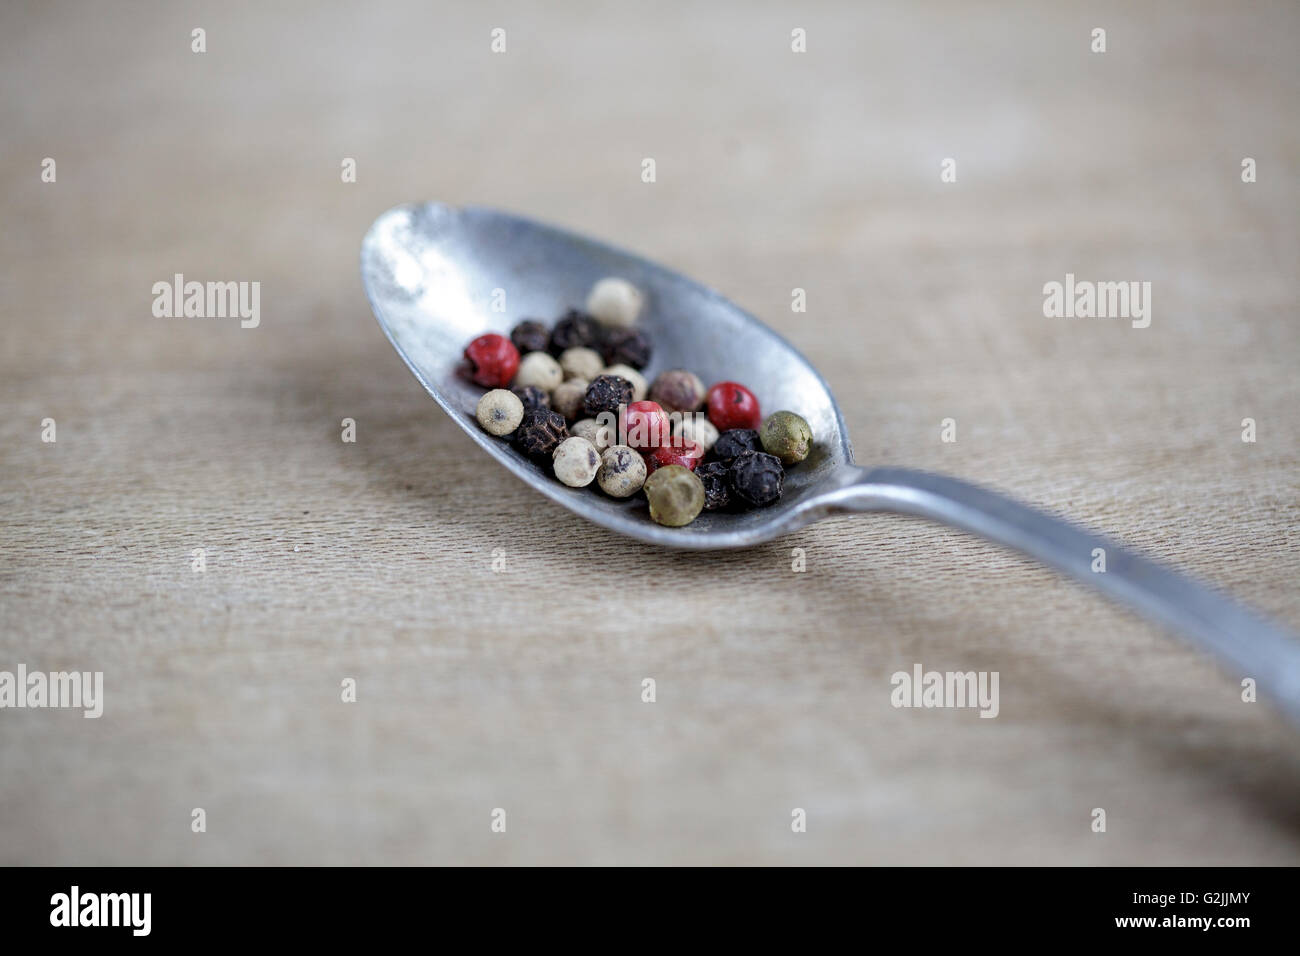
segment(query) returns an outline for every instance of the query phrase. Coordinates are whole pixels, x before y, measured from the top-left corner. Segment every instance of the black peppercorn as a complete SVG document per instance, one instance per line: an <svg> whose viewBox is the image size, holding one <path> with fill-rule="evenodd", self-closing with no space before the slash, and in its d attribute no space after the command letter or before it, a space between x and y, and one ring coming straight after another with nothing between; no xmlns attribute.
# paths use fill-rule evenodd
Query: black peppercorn
<svg viewBox="0 0 1300 956"><path fill-rule="evenodd" d="M549 460L556 447L569 436L563 415L548 409L534 408L526 410L522 421L514 434L515 445L524 453L535 458Z"/></svg>
<svg viewBox="0 0 1300 956"><path fill-rule="evenodd" d="M710 460L724 463L729 465L737 456L747 451L763 451L758 430L742 429L732 429L722 432L710 450Z"/></svg>
<svg viewBox="0 0 1300 956"><path fill-rule="evenodd" d="M617 414L620 405L632 403L633 391L632 383L622 377L613 375L599 375L589 385L585 393L583 407L588 416L595 417L605 412Z"/></svg>
<svg viewBox="0 0 1300 956"><path fill-rule="evenodd" d="M760 507L773 503L781 497L784 472L780 459L764 452L746 451L735 457L729 468L729 475L732 491L745 502Z"/></svg>
<svg viewBox="0 0 1300 956"><path fill-rule="evenodd" d="M513 393L520 399L525 409L540 408L546 409L550 408L550 399L547 393L539 387L532 385L512 389Z"/></svg>
<svg viewBox="0 0 1300 956"><path fill-rule="evenodd" d="M603 343L603 352L607 365L625 364L639 370L645 367L650 361L652 350L651 343L644 333L638 329L617 329L608 331Z"/></svg>
<svg viewBox="0 0 1300 956"><path fill-rule="evenodd" d="M547 351L551 334L541 321L526 319L517 324L510 333L510 339L521 355L533 351Z"/></svg>
<svg viewBox="0 0 1300 956"><path fill-rule="evenodd" d="M602 333L600 325L592 316L572 308L559 319L551 333L549 341L549 350L555 357L568 349L580 347L598 349L601 342Z"/></svg>
<svg viewBox="0 0 1300 956"><path fill-rule="evenodd" d="M711 511L727 508L731 501L731 494L728 465L720 462L711 462L697 467L695 472L702 482L705 492L704 510Z"/></svg>

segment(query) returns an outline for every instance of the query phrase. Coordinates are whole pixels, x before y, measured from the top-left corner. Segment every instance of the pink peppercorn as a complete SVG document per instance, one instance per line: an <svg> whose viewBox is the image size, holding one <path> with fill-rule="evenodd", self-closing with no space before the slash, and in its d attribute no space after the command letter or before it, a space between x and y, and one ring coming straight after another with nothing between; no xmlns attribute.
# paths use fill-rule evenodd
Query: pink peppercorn
<svg viewBox="0 0 1300 956"><path fill-rule="evenodd" d="M623 443L637 450L647 451L669 442L671 438L671 424L667 414L656 402L646 400L631 403L620 409L619 424Z"/></svg>
<svg viewBox="0 0 1300 956"><path fill-rule="evenodd" d="M520 363L519 351L507 337L493 333L488 333L475 338L465 349L464 355L470 365L471 378L476 383L487 388L509 388Z"/></svg>
<svg viewBox="0 0 1300 956"><path fill-rule="evenodd" d="M697 442L685 438L680 445L664 444L644 454L648 474L666 465L680 465L690 470L694 471L705 453L703 447Z"/></svg>
<svg viewBox="0 0 1300 956"><path fill-rule="evenodd" d="M707 394L707 414L709 419L721 432L733 429L757 429L761 422L761 413L758 401L752 392L744 386L734 382L721 382L710 387Z"/></svg>

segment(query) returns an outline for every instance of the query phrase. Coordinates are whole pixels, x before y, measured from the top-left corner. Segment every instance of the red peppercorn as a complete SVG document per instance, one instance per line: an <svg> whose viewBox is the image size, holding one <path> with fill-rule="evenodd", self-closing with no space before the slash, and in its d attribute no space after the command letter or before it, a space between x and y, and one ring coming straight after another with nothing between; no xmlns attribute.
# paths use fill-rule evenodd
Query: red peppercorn
<svg viewBox="0 0 1300 956"><path fill-rule="evenodd" d="M648 475L659 468L668 465L680 465L694 471L704 455L704 449L700 444L692 440L686 440L679 445L664 444L644 454Z"/></svg>
<svg viewBox="0 0 1300 956"><path fill-rule="evenodd" d="M620 410L619 419L620 433L623 443L635 449L647 451L668 443L671 439L671 424L667 414L656 402L646 400L630 403Z"/></svg>
<svg viewBox="0 0 1300 956"><path fill-rule="evenodd" d="M733 429L757 429L761 423L761 413L758 401L752 392L744 386L734 382L721 382L710 387L707 393L707 414L709 419L721 432Z"/></svg>
<svg viewBox="0 0 1300 956"><path fill-rule="evenodd" d="M519 351L507 337L489 332L476 338L466 347L464 354L470 365L471 378L476 383L487 388L508 388L516 373L520 360Z"/></svg>

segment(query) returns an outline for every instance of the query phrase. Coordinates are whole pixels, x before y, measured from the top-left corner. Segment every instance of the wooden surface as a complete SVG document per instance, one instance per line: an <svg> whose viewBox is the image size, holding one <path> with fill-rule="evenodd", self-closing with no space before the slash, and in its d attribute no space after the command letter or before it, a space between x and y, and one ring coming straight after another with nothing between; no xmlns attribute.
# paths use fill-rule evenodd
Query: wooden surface
<svg viewBox="0 0 1300 956"><path fill-rule="evenodd" d="M823 371L840 400L860 461L938 469L1004 489L1153 551L1300 628L1297 451L1300 428L1297 189L1300 14L1292 4L970 5L766 6L408 5L5 6L0 15L1 258L0 293L0 668L103 670L106 703L98 721L60 710L0 710L0 863L1300 863L1300 757L1295 736L1264 703L1242 703L1238 680L1154 629L1044 570L959 534L898 517L837 518L745 554L695 555L654 551L588 526L490 464L421 391L370 317L356 271L359 238L382 209L413 198L485 203L548 219L628 246L709 282L789 337ZM999 671L1001 714L893 709L888 675L919 662L928 669ZM179 272L192 279L261 282L261 324L153 317L151 286ZM1042 285L1065 277L1152 282L1153 321L1044 319ZM1107 29L1108 53L1088 51L1095 26ZM507 28L507 53L488 50L495 26ZM807 289L808 312L791 313L792 288ZM944 157L957 159L957 183L939 182ZM656 158L657 183L640 182L642 158ZM207 53L191 53L191 28L206 29ZM1242 157L1257 160L1258 182L1241 182ZM357 183L340 182L343 158L356 158ZM790 52L793 28L807 30L807 53ZM807 833L791 833L794 807L808 811ZM56 159L57 182L40 181L42 158ZM942 419L956 419L957 442L940 442ZM340 441L341 419L356 420L357 442ZM57 442L41 442L42 419L57 420ZM806 549L807 572L792 573L792 548ZM1107 810L1107 833L1089 829L1095 807ZM206 810L207 832L190 832L193 808ZM505 835L489 828L496 807L508 811Z"/></svg>

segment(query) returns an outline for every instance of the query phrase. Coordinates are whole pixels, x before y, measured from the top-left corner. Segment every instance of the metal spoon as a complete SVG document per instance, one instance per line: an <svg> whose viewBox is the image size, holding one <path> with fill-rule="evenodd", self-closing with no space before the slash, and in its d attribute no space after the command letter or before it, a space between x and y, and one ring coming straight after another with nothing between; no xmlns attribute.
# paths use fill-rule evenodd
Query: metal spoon
<svg viewBox="0 0 1300 956"><path fill-rule="evenodd" d="M1300 725L1300 645L1293 636L1205 587L1100 536L963 481L918 470L856 467L842 416L824 380L791 345L721 295L680 274L608 245L550 226L494 210L431 204L399 206L379 216L362 242L361 269L366 291L382 329L425 389L484 450L529 485L579 515L606 528L649 543L692 550L754 546L838 512L896 511L941 522L1022 552L1102 592L1183 635L1218 658L1235 678L1254 677L1260 692ZM611 499L589 489L572 489L476 425L475 408L482 391L457 374L465 343L488 330L504 331L522 316L553 317L582 302L594 281L610 274L627 278L647 295L640 322L655 346L649 374L675 366L692 369L706 382L737 379L756 388L765 408L795 410L810 423L817 443L812 457L787 473L784 497L772 507L737 514L705 513L684 529L663 527L651 522L643 502ZM1104 572L1094 571L1099 548L1104 551ZM494 311L504 294L507 310Z"/></svg>

